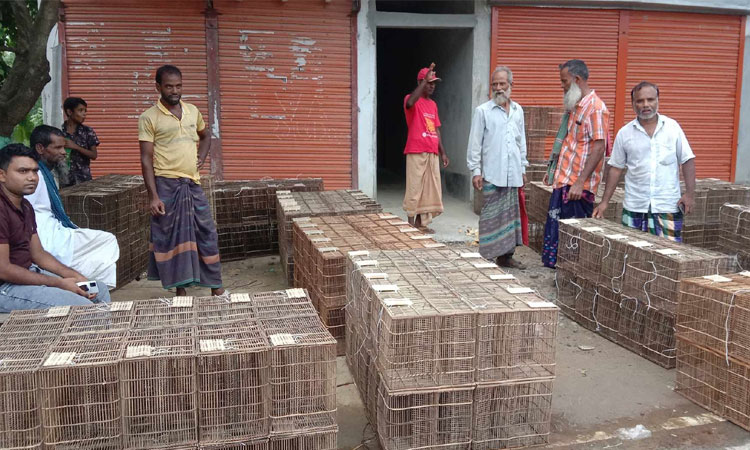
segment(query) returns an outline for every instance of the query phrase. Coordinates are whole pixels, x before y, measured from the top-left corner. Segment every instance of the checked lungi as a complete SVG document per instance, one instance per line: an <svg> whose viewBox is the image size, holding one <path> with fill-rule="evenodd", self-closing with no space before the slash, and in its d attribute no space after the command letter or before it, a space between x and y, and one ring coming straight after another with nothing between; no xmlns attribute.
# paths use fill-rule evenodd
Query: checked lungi
<svg viewBox="0 0 750 450"><path fill-rule="evenodd" d="M523 241L518 191L518 187L499 187L484 181L482 192L483 202L479 223L479 237L480 253L484 258L493 260L499 256L510 255L514 253L515 247L523 245Z"/></svg>
<svg viewBox="0 0 750 450"><path fill-rule="evenodd" d="M623 209L622 220L623 225L643 231L660 237L664 237L670 240L682 243L683 216L682 212L670 213L653 213L649 211L645 213L633 212Z"/></svg>
<svg viewBox="0 0 750 450"><path fill-rule="evenodd" d="M156 177L157 194L165 206L166 215L151 217L151 240L148 276L149 280L161 280L164 289L176 287L187 287L196 285L213 288L222 287L221 268L218 246L218 237L209 204L201 187L192 180L185 178L176 179L160 177Z"/></svg>

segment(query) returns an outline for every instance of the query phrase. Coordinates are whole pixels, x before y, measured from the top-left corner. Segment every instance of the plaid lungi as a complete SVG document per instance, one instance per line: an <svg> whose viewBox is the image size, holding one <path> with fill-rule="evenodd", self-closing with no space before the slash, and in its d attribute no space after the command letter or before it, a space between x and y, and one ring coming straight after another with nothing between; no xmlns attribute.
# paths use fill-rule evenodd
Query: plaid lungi
<svg viewBox="0 0 750 450"><path fill-rule="evenodd" d="M657 236L664 237L670 240L678 242L682 242L683 215L682 212L670 213L652 213L651 211L643 213L629 211L623 208L622 220L622 224L631 228L637 229Z"/></svg>

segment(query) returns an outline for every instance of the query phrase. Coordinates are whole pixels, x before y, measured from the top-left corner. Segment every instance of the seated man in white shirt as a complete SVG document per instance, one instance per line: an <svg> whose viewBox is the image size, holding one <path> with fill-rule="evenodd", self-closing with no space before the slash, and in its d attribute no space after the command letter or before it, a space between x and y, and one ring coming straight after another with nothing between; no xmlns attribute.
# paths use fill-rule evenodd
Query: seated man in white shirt
<svg viewBox="0 0 750 450"><path fill-rule="evenodd" d="M619 130L614 143L605 192L601 202L594 210L593 217L601 218L618 183L623 169L627 167L625 182L625 198L623 208L622 224L637 229L680 242L684 215L690 213L694 206L695 176L695 157L683 131L676 121L658 112L659 89L655 84L644 81L635 86L631 92L631 99L637 117ZM681 167L685 184L685 194L681 194L679 171Z"/></svg>
<svg viewBox="0 0 750 450"><path fill-rule="evenodd" d="M63 264L70 267L90 280L100 280L112 288L116 286L116 263L119 257L119 247L114 234L98 230L79 228L73 223L64 211L59 192L59 177L65 178L65 139L61 130L42 124L34 129L30 138L31 147L40 154L39 169L39 182L35 192L25 197L32 205L36 214L37 232L43 248Z"/></svg>

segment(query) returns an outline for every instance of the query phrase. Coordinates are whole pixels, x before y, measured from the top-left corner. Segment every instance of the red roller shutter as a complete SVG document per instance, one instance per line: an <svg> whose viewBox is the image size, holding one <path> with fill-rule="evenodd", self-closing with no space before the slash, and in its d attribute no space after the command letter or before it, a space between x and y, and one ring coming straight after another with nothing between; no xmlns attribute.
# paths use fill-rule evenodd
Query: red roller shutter
<svg viewBox="0 0 750 450"><path fill-rule="evenodd" d="M684 130L695 153L698 176L730 179L733 165L732 155L736 146L735 137L737 126L735 112L738 89L738 67L740 63L740 43L744 36L741 16L633 11L630 15L629 42L627 54L627 91L620 94L630 100L630 89L643 79L653 82L660 86L660 111L678 121ZM628 122L635 116L629 103L624 114Z"/></svg>
<svg viewBox="0 0 750 450"><path fill-rule="evenodd" d="M68 90L70 95L84 98L89 103L86 124L94 128L101 141L99 158L91 164L94 177L108 173L140 173L137 121L140 114L159 99L154 87L155 70L162 64L177 65L183 73L183 100L195 104L207 116L206 54L203 10L206 6L204 0L183 0L177 8L174 2L159 1L141 2L129 1L105 2L90 0L65 0L65 24Z"/></svg>
<svg viewBox="0 0 750 450"><path fill-rule="evenodd" d="M514 71L513 98L523 106L561 106L563 93L560 85L558 64L570 59L583 59L590 70L589 84L605 102L614 120L618 45L619 12L615 10L603 10L523 7L494 7L493 12L492 66L507 65Z"/></svg>
<svg viewBox="0 0 750 450"><path fill-rule="evenodd" d="M351 117L351 2L292 1L262 0L244 3L233 0L216 0L213 5L219 12L219 42L221 98L221 127L225 179L265 177L322 176L328 189L346 188L351 185L352 124Z"/></svg>

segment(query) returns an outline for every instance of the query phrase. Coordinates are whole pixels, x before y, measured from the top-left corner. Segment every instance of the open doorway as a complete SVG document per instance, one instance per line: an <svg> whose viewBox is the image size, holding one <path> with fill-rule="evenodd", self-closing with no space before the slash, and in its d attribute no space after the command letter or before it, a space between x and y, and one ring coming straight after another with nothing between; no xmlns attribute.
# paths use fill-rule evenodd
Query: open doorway
<svg viewBox="0 0 750 450"><path fill-rule="evenodd" d="M419 70L435 61L437 74L443 81L438 83L433 98L438 105L443 143L451 162L448 168L441 171L444 196L449 195L465 200L469 198L470 178L466 165L466 148L471 121L472 93L473 29L415 29L377 28L377 193L379 201L403 196L405 184L405 158L403 151L406 142L407 130L403 109L404 98L417 86L416 77Z"/></svg>

